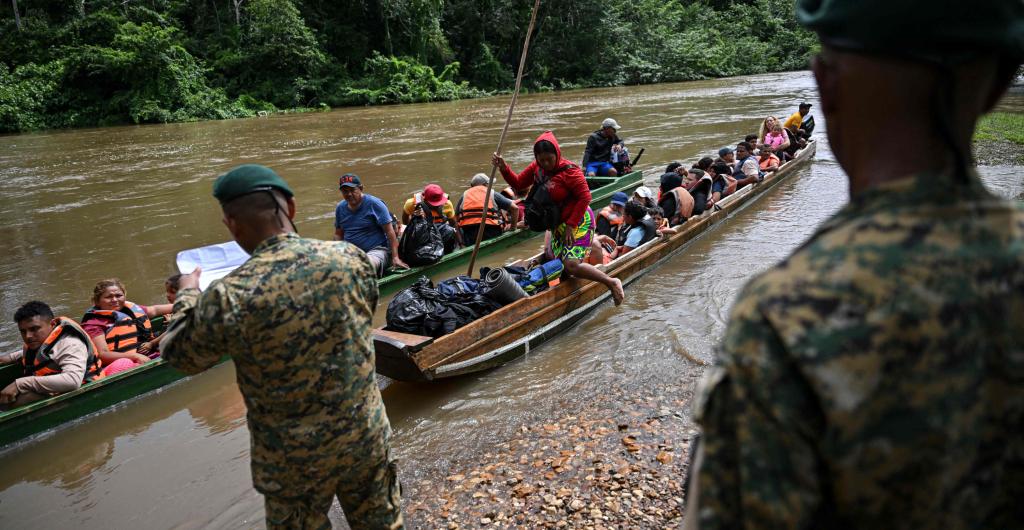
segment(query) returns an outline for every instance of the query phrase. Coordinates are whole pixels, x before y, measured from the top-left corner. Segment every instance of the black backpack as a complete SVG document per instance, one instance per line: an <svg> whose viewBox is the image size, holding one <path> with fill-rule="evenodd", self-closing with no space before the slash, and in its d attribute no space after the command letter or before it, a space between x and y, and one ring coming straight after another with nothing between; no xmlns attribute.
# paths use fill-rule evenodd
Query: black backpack
<svg viewBox="0 0 1024 530"><path fill-rule="evenodd" d="M525 221L527 226L531 231L542 232L555 229L561 222L561 207L551 199L548 187L550 183L550 177L534 183L525 201Z"/></svg>
<svg viewBox="0 0 1024 530"><path fill-rule="evenodd" d="M444 243L442 235L433 222L415 215L405 229L399 242L398 249L399 257L408 264L412 266L423 266L437 263L444 256Z"/></svg>

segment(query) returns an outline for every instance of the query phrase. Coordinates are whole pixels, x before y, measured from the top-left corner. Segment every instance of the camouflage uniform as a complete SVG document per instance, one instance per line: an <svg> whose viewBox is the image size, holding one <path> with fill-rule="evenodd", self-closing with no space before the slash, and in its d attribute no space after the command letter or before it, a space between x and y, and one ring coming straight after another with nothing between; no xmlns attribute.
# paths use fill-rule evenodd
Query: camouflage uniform
<svg viewBox="0 0 1024 530"><path fill-rule="evenodd" d="M265 495L268 528L330 528L327 512L336 494L352 528L398 528L403 526L395 465L389 452L390 427L375 379L375 368L370 326L378 295L374 272L365 254L347 243L309 240L292 233L269 238L255 249L251 258L228 276L212 284L202 296L195 288L179 291L174 309L184 316L173 324L162 355L172 366L192 374L213 366L222 355L230 355L235 362L238 382L248 410L247 418L252 440L252 472L255 489Z"/></svg>
<svg viewBox="0 0 1024 530"><path fill-rule="evenodd" d="M709 369L697 402L704 433L704 461L699 472L699 528L1019 528L1024 518L1024 439L1018 434L1024 424L1024 210L988 193L973 172L967 184L956 184L951 176L923 174L871 189L855 197L787 260L748 283L735 305L716 367Z"/></svg>

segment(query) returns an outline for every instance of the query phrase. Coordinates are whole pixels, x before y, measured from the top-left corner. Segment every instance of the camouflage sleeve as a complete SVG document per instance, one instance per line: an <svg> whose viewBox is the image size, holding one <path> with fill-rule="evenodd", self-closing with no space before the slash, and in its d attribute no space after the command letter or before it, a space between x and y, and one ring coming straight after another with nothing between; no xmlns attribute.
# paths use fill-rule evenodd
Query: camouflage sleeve
<svg viewBox="0 0 1024 530"><path fill-rule="evenodd" d="M174 307L174 314L179 315L172 323L161 345L163 358L170 364L179 370L191 374L199 373L213 366L224 354L230 354L228 337L230 333L229 328L224 325L230 318L230 310L221 284L218 280L201 296L199 289L184 289L178 293Z"/></svg>
<svg viewBox="0 0 1024 530"><path fill-rule="evenodd" d="M789 358L787 350L772 326L752 300L741 297L733 314L723 342L718 365L708 370L698 406L698 420L703 426L704 461L699 472L699 517L701 530L727 528L811 528L823 509L820 461L817 455L815 441L825 423L808 385Z"/></svg>

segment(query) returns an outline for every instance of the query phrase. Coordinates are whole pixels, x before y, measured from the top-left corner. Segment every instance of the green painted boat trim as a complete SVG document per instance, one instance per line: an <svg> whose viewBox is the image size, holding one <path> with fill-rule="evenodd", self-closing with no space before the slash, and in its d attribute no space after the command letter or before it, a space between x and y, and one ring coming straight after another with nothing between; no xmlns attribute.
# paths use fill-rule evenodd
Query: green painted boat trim
<svg viewBox="0 0 1024 530"><path fill-rule="evenodd" d="M473 251L470 246L455 251L445 256L437 264L393 272L378 280L378 287L382 296L396 292L412 284L422 276L468 263ZM591 205L595 210L609 204L612 195L619 191L630 193L642 184L643 176L642 171L635 171L620 177L591 177L587 179L592 191ZM488 255L508 248L528 239L539 236L539 234L525 229L506 232L500 236L481 243L477 257Z"/></svg>
<svg viewBox="0 0 1024 530"><path fill-rule="evenodd" d="M119 403L144 395L188 376L172 367L164 359L157 359L142 366L84 385L77 390L32 403L17 409L0 413L0 448L5 448L23 440L30 444L33 436L99 412ZM466 248L453 252L436 264L389 275L377 281L382 294L391 293L412 284L422 275L468 263L472 249ZM587 179L592 189L592 206L602 207L608 204L613 193L620 191L628 193L642 184L643 172L636 171L620 177L592 177ZM527 230L517 230L482 243L478 255L486 255L509 247L539 234ZM0 366L0 389L21 376L21 365L16 363ZM162 330L164 324L162 316L153 319L154 329ZM223 357L220 362L228 361L229 357Z"/></svg>

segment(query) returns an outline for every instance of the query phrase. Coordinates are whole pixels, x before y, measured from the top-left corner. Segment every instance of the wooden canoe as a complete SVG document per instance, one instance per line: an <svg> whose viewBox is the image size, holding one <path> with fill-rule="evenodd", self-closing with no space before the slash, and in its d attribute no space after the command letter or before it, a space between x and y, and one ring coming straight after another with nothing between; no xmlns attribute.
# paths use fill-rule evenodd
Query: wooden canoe
<svg viewBox="0 0 1024 530"><path fill-rule="evenodd" d="M450 334L437 338L374 330L374 340L377 372L393 379L404 381L426 381L457 376L493 368L523 355L552 337L572 326L610 295L605 286L593 282L570 279L545 292L512 303ZM720 202L718 207L681 225L682 230L677 233L655 239L601 268L627 285L682 248L690 241L756 200L768 190L792 175L812 158L816 149L816 141L811 141L795 158L757 184L747 186Z"/></svg>
<svg viewBox="0 0 1024 530"><path fill-rule="evenodd" d="M446 255L436 264L408 269L391 269L388 274L378 280L378 288L382 296L393 293L412 284L422 276L468 263L472 253L472 247L465 247ZM619 177L588 177L587 179L592 195L592 204L595 209L608 205L613 194L620 191L630 194L634 190L642 185L643 175L641 171L635 171ZM518 229L504 233L498 237L482 242L478 252L478 257L504 250L538 234L525 229Z"/></svg>

